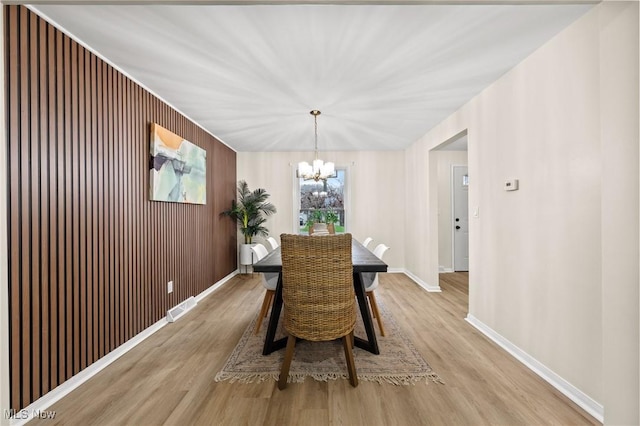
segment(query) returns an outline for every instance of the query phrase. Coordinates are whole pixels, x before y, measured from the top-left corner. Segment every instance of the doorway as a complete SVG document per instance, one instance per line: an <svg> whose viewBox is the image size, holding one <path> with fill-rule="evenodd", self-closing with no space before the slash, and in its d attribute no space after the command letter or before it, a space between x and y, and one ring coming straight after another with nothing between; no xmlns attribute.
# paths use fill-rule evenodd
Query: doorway
<svg viewBox="0 0 640 426"><path fill-rule="evenodd" d="M467 136L464 134L447 142L430 151L431 165L436 170L433 175L436 179L434 183L434 189L437 193L437 204L430 207L437 213L438 257L439 272L468 271L469 252L468 243L468 193L470 180L467 171L468 158L467 149ZM466 266L454 261L458 252L458 259L466 259Z"/></svg>
<svg viewBox="0 0 640 426"><path fill-rule="evenodd" d="M463 274L467 280L470 267L469 230L469 193L473 180L468 171L468 137L466 130L430 150L429 154L430 174L430 187L437 195L433 197L429 207L432 217L437 218L437 224L432 222L432 234L437 237L438 245L437 251L438 279L439 283L445 283L450 274L454 275Z"/></svg>
<svg viewBox="0 0 640 426"><path fill-rule="evenodd" d="M469 228L468 197L469 179L467 166L453 165L452 168L451 195L452 205L452 246L453 272L468 272L469 268Z"/></svg>

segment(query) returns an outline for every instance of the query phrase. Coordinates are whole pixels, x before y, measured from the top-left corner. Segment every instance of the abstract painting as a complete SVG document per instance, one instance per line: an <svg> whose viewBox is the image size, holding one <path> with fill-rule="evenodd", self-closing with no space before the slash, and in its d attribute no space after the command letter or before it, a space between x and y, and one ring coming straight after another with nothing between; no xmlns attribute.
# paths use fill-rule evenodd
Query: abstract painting
<svg viewBox="0 0 640 426"><path fill-rule="evenodd" d="M177 202L181 203L206 204L206 151L155 123L151 123L150 181L150 199L154 201Z"/></svg>

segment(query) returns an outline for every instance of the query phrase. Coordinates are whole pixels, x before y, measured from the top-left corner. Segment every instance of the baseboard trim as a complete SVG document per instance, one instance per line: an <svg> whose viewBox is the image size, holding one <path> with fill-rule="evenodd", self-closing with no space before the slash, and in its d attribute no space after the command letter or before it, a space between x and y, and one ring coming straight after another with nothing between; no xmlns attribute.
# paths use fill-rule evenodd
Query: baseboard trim
<svg viewBox="0 0 640 426"><path fill-rule="evenodd" d="M476 318L472 314L467 314L466 321L522 363L528 368L538 375L571 400L600 422L604 423L604 407L541 363L498 333Z"/></svg>
<svg viewBox="0 0 640 426"><path fill-rule="evenodd" d="M434 286L430 285L419 278L409 271L408 270L404 270L404 274L414 281L415 282L421 287L425 289L426 291L431 292L441 292L441 289L439 285Z"/></svg>
<svg viewBox="0 0 640 426"><path fill-rule="evenodd" d="M165 317L144 330L89 366L21 410L16 412L13 417L9 420L9 425L14 426L20 426L39 416L42 413L46 413L47 409L97 374L126 353L169 323ZM233 277L238 274L238 270L236 270L195 297L196 301L200 301L218 289L229 281Z"/></svg>

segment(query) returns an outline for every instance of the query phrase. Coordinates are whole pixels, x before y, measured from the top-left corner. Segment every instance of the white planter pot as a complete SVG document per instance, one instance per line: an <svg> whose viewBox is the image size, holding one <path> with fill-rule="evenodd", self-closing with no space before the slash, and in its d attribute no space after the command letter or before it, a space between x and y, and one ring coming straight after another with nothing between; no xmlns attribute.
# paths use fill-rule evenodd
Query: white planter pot
<svg viewBox="0 0 640 426"><path fill-rule="evenodd" d="M257 260L255 255L251 248L257 244L254 243L250 244L240 244L240 265L251 265Z"/></svg>

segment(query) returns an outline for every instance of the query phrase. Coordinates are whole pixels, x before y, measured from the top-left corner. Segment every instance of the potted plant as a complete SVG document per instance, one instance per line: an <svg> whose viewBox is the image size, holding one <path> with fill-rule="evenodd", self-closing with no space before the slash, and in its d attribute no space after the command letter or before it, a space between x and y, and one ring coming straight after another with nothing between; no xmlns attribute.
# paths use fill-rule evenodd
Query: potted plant
<svg viewBox="0 0 640 426"><path fill-rule="evenodd" d="M309 236L313 233L314 228L314 224L319 223L325 223L325 220L323 211L318 209L315 209L309 213L309 217L308 224Z"/></svg>
<svg viewBox="0 0 640 426"><path fill-rule="evenodd" d="M335 224L339 222L339 217L335 210L331 209L325 213L325 220L327 224L328 230L330 234L335 234Z"/></svg>
<svg viewBox="0 0 640 426"><path fill-rule="evenodd" d="M241 264L252 264L252 260L245 261L247 252L251 260L251 254L250 249L253 237L259 235L264 237L268 236L268 230L264 225L267 216L276 213L276 207L266 200L271 196L262 188L258 188L251 192L246 181L242 180L238 182L238 200L232 200L231 208L222 213L237 221L240 231L244 237L244 243L241 247Z"/></svg>

